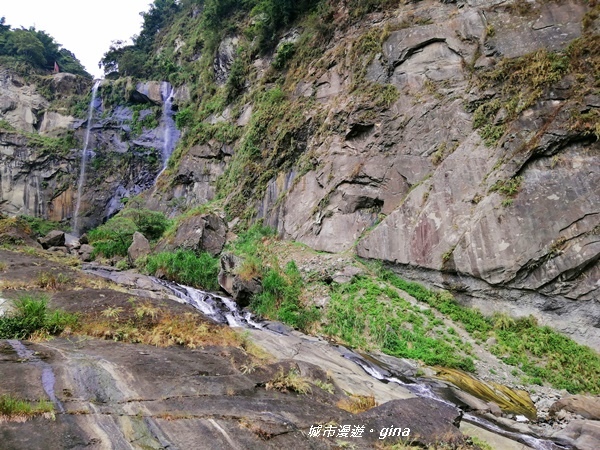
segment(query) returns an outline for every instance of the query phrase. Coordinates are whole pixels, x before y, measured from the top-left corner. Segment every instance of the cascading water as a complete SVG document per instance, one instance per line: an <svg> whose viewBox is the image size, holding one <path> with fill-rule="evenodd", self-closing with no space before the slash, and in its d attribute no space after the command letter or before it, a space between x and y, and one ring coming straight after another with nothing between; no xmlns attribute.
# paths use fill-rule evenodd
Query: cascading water
<svg viewBox="0 0 600 450"><path fill-rule="evenodd" d="M186 286L173 283L156 278L150 277L153 282L164 287L181 301L192 306L214 321L234 327L255 328L270 332L285 334L285 327L278 328L274 323L265 325L258 322L250 312L241 310L233 300L216 294L206 292ZM433 380L413 379L398 373L385 364L370 355L363 355L339 345L337 349L343 357L358 365L370 376L385 383L394 383L408 390L418 397L429 398L456 407L454 403L444 398L443 394L439 395L435 386ZM548 450L567 449L571 447L549 440L504 429L486 419L470 414L464 414L462 419L497 434L527 445L535 450ZM118 278L114 278L114 272L98 268L88 267L86 271L118 282Z"/></svg>
<svg viewBox="0 0 600 450"><path fill-rule="evenodd" d="M174 91L170 83L166 82L161 82L161 96L163 103L163 108L162 121L164 129L163 140L163 145L161 154L162 164L162 168L161 173L167 167L167 163L174 149L179 136L179 131L177 130L175 122L173 118L173 99Z"/></svg>
<svg viewBox="0 0 600 450"><path fill-rule="evenodd" d="M93 87L87 120L87 125L80 166L80 171L78 183L76 204L73 216L73 233L78 236L80 234L79 213L83 191L83 187L85 179L86 166L88 157L88 149L95 106L97 94L101 81L102 80L96 80Z"/></svg>

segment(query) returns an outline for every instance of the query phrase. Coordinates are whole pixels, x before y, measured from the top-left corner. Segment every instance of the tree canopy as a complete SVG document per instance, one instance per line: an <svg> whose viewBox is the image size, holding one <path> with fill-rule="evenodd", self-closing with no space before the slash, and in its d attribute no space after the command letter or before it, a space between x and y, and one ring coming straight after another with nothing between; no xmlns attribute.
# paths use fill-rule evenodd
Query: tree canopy
<svg viewBox="0 0 600 450"><path fill-rule="evenodd" d="M63 48L54 38L44 31L33 28L35 27L14 29L7 25L4 17L0 17L0 56L5 63L13 61L26 63L36 71L52 71L56 62L62 71L85 76L90 76L73 53Z"/></svg>

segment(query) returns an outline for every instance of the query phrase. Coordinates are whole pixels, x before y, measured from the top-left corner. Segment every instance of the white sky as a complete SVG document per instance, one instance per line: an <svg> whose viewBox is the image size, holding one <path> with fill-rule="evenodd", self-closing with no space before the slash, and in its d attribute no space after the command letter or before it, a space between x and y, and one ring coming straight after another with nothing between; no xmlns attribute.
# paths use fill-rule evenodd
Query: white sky
<svg viewBox="0 0 600 450"><path fill-rule="evenodd" d="M7 24L14 28L35 26L37 30L43 30L55 38L58 43L75 54L88 71L97 79L103 72L98 67L98 62L114 40L127 40L132 36L139 33L142 24L141 11L147 11L152 0L104 0L97 2L82 0L0 0L0 17L4 16Z"/></svg>

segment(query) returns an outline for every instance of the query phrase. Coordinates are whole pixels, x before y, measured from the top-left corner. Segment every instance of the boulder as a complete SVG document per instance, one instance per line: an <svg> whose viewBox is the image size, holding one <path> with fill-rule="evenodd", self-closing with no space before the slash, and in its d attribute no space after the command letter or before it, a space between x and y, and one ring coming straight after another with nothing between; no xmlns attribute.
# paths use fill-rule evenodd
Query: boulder
<svg viewBox="0 0 600 450"><path fill-rule="evenodd" d="M559 411L564 410L583 417L587 419L600 420L600 397L596 396L573 395L562 398L554 403L549 410L549 414L552 416L556 415Z"/></svg>
<svg viewBox="0 0 600 450"><path fill-rule="evenodd" d="M224 246L226 240L227 228L225 222L219 216L212 214L203 214L185 219L181 222L174 237L160 242L157 247L157 251L169 250L173 250L178 248L187 249L199 252L205 251L215 256L221 252Z"/></svg>
<svg viewBox="0 0 600 450"><path fill-rule="evenodd" d="M161 83L154 81L150 81L146 82L137 84L135 89L132 90L130 94L130 100L135 103L147 103L159 105L163 102L161 91Z"/></svg>
<svg viewBox="0 0 600 450"><path fill-rule="evenodd" d="M464 437L458 428L462 417L462 412L458 409L441 402L427 398L411 398L400 400L393 400L356 416L356 425L365 425L365 433L363 437L370 442L389 445L401 441L408 442L412 445L435 446L442 442L457 445L464 443ZM409 436L399 437L405 429L411 430Z"/></svg>
<svg viewBox="0 0 600 450"><path fill-rule="evenodd" d="M45 236L40 238L39 237L38 241L44 249L48 249L51 247L61 247L65 245L65 232L58 230L54 230L50 232Z"/></svg>
<svg viewBox="0 0 600 450"><path fill-rule="evenodd" d="M138 258L146 256L150 254L151 250L149 242L144 235L136 231L133 236L133 241L131 245L128 249L128 261L130 265L134 265L135 262Z"/></svg>
<svg viewBox="0 0 600 450"><path fill-rule="evenodd" d="M364 273L363 269L353 266L346 266L340 271L336 273L333 277L333 282L341 284L351 282L355 277L360 275Z"/></svg>
<svg viewBox="0 0 600 450"><path fill-rule="evenodd" d="M92 256L93 250L94 250L92 246L88 244L83 244L79 249L79 256L81 260L85 262L89 262L92 261Z"/></svg>
<svg viewBox="0 0 600 450"><path fill-rule="evenodd" d="M59 252L65 254L69 254L69 250L64 246L54 246L49 248L48 247L48 251L53 252Z"/></svg>
<svg viewBox="0 0 600 450"><path fill-rule="evenodd" d="M68 234L65 234L65 245L70 251L72 250L76 250L80 247L82 243L79 238L71 234L66 233Z"/></svg>
<svg viewBox="0 0 600 450"><path fill-rule="evenodd" d="M600 421L588 420L575 420L570 423L562 430L553 435L554 437L569 444L578 450L596 450L600 448Z"/></svg>
<svg viewBox="0 0 600 450"><path fill-rule="evenodd" d="M243 307L247 306L251 300L252 296L262 291L262 286L259 280L255 278L242 277L238 273L243 263L243 259L232 254L228 253L221 256L220 263L220 271L218 277L218 281L220 285L226 292L230 294L239 305Z"/></svg>

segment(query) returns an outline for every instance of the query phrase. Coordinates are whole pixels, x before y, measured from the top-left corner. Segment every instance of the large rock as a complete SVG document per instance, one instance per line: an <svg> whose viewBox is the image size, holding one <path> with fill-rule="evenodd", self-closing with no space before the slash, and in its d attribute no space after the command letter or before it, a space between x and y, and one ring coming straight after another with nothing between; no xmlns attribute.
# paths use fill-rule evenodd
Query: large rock
<svg viewBox="0 0 600 450"><path fill-rule="evenodd" d="M133 236L133 241L127 252L128 254L128 260L130 265L134 265L135 261L139 258L149 255L151 251L151 248L149 242L144 235L136 231Z"/></svg>
<svg viewBox="0 0 600 450"><path fill-rule="evenodd" d="M171 250L179 248L192 250L198 252L207 252L214 256L218 255L222 250L226 241L227 227L223 219L216 215L212 214L203 214L187 218L180 222L175 236L162 240L157 246L157 251Z"/></svg>
<svg viewBox="0 0 600 450"><path fill-rule="evenodd" d="M240 39L236 36L223 38L219 46L213 64L215 80L219 85L224 85L228 78L231 66L235 60L237 47Z"/></svg>
<svg viewBox="0 0 600 450"><path fill-rule="evenodd" d="M51 247L61 247L65 246L65 232L58 230L53 230L45 236L38 239L39 242L45 250Z"/></svg>
<svg viewBox="0 0 600 450"><path fill-rule="evenodd" d="M600 397L596 396L595 397L580 395L574 395L561 398L550 407L549 412L550 415L554 415L559 411L564 410L583 417L587 419L600 420Z"/></svg>
<svg viewBox="0 0 600 450"><path fill-rule="evenodd" d="M400 400L393 400L356 416L354 423L365 426L365 439L373 443L384 443L389 444L401 441L408 443L426 446L439 444L441 442L451 443L458 445L464 442L464 437L458 428L462 417L462 412L458 409L441 402L427 398L412 398ZM411 432L405 437L398 437L400 432L396 429L404 430L408 428Z"/></svg>
<svg viewBox="0 0 600 450"><path fill-rule="evenodd" d="M220 286L235 299L238 304L243 307L247 306L251 300L252 296L262 291L262 286L259 279L246 275L240 275L240 269L243 265L243 259L227 252L221 256L220 263L220 271L218 277L218 281Z"/></svg>
<svg viewBox="0 0 600 450"><path fill-rule="evenodd" d="M586 420L575 420L568 424L566 428L560 431L554 435L555 438L560 439L573 446L577 450L598 450L600 447L600 421Z"/></svg>
<svg viewBox="0 0 600 450"><path fill-rule="evenodd" d="M82 244L78 250L78 253L81 260L85 262L89 262L92 261L92 256L94 249L91 245L87 244Z"/></svg>

